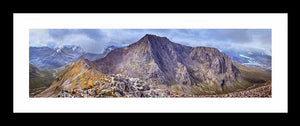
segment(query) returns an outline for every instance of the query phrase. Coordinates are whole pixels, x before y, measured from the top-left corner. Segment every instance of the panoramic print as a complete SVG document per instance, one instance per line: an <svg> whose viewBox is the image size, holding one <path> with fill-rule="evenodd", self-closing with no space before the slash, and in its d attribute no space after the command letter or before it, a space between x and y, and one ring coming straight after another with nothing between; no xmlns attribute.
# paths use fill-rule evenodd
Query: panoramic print
<svg viewBox="0 0 300 126"><path fill-rule="evenodd" d="M249 98L253 97L262 98L272 98L272 92L271 78L272 66L271 61L272 29L29 29L29 97L32 98L216 98Z"/></svg>

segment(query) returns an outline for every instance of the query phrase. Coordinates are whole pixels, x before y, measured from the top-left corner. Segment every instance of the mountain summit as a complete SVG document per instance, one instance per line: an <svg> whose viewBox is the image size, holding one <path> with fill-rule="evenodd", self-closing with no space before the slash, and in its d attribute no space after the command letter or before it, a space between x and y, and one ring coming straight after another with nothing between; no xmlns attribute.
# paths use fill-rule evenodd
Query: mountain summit
<svg viewBox="0 0 300 126"><path fill-rule="evenodd" d="M239 79L239 70L231 63L230 57L215 48L205 47L192 47L186 46L172 42L167 38L149 34L147 34L135 43L123 48L119 48L112 51L105 57L95 61L95 63L100 71L105 74L122 74L127 76L140 78L157 83L171 85L175 84L192 85L199 85L204 84L212 86L213 85L217 87L221 90L224 88L233 88L233 83Z"/></svg>

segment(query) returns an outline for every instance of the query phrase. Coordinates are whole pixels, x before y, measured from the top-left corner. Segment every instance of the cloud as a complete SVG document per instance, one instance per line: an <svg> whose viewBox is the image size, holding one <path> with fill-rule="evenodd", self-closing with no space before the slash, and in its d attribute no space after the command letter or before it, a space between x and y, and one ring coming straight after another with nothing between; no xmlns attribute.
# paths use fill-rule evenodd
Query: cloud
<svg viewBox="0 0 300 126"><path fill-rule="evenodd" d="M225 42L244 43L251 42L252 40L253 39L249 36L248 31L247 29L207 29L204 36L206 36L203 38L210 40L216 41L216 42L220 41Z"/></svg>
<svg viewBox="0 0 300 126"><path fill-rule="evenodd" d="M79 33L87 35L88 37L97 41L99 41L106 37L106 34L99 29L79 29L78 31Z"/></svg>
<svg viewBox="0 0 300 126"><path fill-rule="evenodd" d="M52 41L54 41L54 39L49 35L47 30L43 29L30 29L29 35L30 41L30 45L41 46L47 46L49 42L50 43Z"/></svg>
<svg viewBox="0 0 300 126"><path fill-rule="evenodd" d="M101 30L97 29L30 29L30 46L50 46L56 48L63 47L61 46L68 45L74 45L79 46L88 52L97 53L101 53L104 49L106 47L105 44L106 35Z"/></svg>
<svg viewBox="0 0 300 126"><path fill-rule="evenodd" d="M65 36L70 34L73 33L75 33L73 32L77 30L63 29L49 29L47 30L49 34L49 35L53 38L57 40L62 40Z"/></svg>
<svg viewBox="0 0 300 126"><path fill-rule="evenodd" d="M106 46L113 45L128 45L137 41L141 38L146 34L154 34L159 36L163 36L168 38L172 41L178 43L191 46L211 46L225 49L227 48L250 47L258 47L271 48L271 29L30 29L30 46L39 45L44 45L45 46L50 45L58 47L64 45L76 45L81 47L85 50L89 52L98 53L102 53Z"/></svg>
<svg viewBox="0 0 300 126"><path fill-rule="evenodd" d="M272 38L272 33L271 29L255 29L248 32L252 35L252 36L254 39L254 41L262 44L271 45L272 40L271 36Z"/></svg>

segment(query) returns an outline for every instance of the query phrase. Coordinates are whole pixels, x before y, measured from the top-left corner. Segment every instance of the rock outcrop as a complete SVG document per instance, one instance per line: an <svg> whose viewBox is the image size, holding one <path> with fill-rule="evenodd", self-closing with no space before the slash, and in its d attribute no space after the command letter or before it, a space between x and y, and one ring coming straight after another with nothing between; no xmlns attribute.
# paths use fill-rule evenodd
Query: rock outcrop
<svg viewBox="0 0 300 126"><path fill-rule="evenodd" d="M131 97L138 98L151 97L155 98L158 97L162 98L166 98L170 97L170 91L166 90L160 89L156 86L139 79L140 78L134 78L128 77L118 74L117 75L113 74L111 75L107 75L104 79L97 81L95 81L91 87L81 89L79 88L72 88L68 90L63 89L60 93L55 96L55 97L64 98L76 98L81 97L85 98L90 97L100 98L121 97L126 97L130 98Z"/></svg>

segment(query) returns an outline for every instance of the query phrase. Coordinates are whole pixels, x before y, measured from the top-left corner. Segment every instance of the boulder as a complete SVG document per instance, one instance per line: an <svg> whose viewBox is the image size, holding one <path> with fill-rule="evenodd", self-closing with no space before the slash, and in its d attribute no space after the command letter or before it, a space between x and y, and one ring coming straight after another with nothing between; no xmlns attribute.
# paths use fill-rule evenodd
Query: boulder
<svg viewBox="0 0 300 126"><path fill-rule="evenodd" d="M105 93L103 94L111 92L113 90L109 89L104 89L100 92L103 93Z"/></svg>
<svg viewBox="0 0 300 126"><path fill-rule="evenodd" d="M144 91L144 87L137 87L137 90L142 91Z"/></svg>
<svg viewBox="0 0 300 126"><path fill-rule="evenodd" d="M115 92L115 95L118 97L122 97L122 96L119 92Z"/></svg>
<svg viewBox="0 0 300 126"><path fill-rule="evenodd" d="M146 90L150 90L150 87L147 85L143 85L143 88Z"/></svg>
<svg viewBox="0 0 300 126"><path fill-rule="evenodd" d="M141 95L142 94L138 91L134 93L135 98L136 97L140 97Z"/></svg>
<svg viewBox="0 0 300 126"><path fill-rule="evenodd" d="M141 87L142 85L142 84L135 82L134 85L138 87Z"/></svg>
<svg viewBox="0 0 300 126"><path fill-rule="evenodd" d="M83 94L83 97L86 98L88 97L88 94Z"/></svg>

